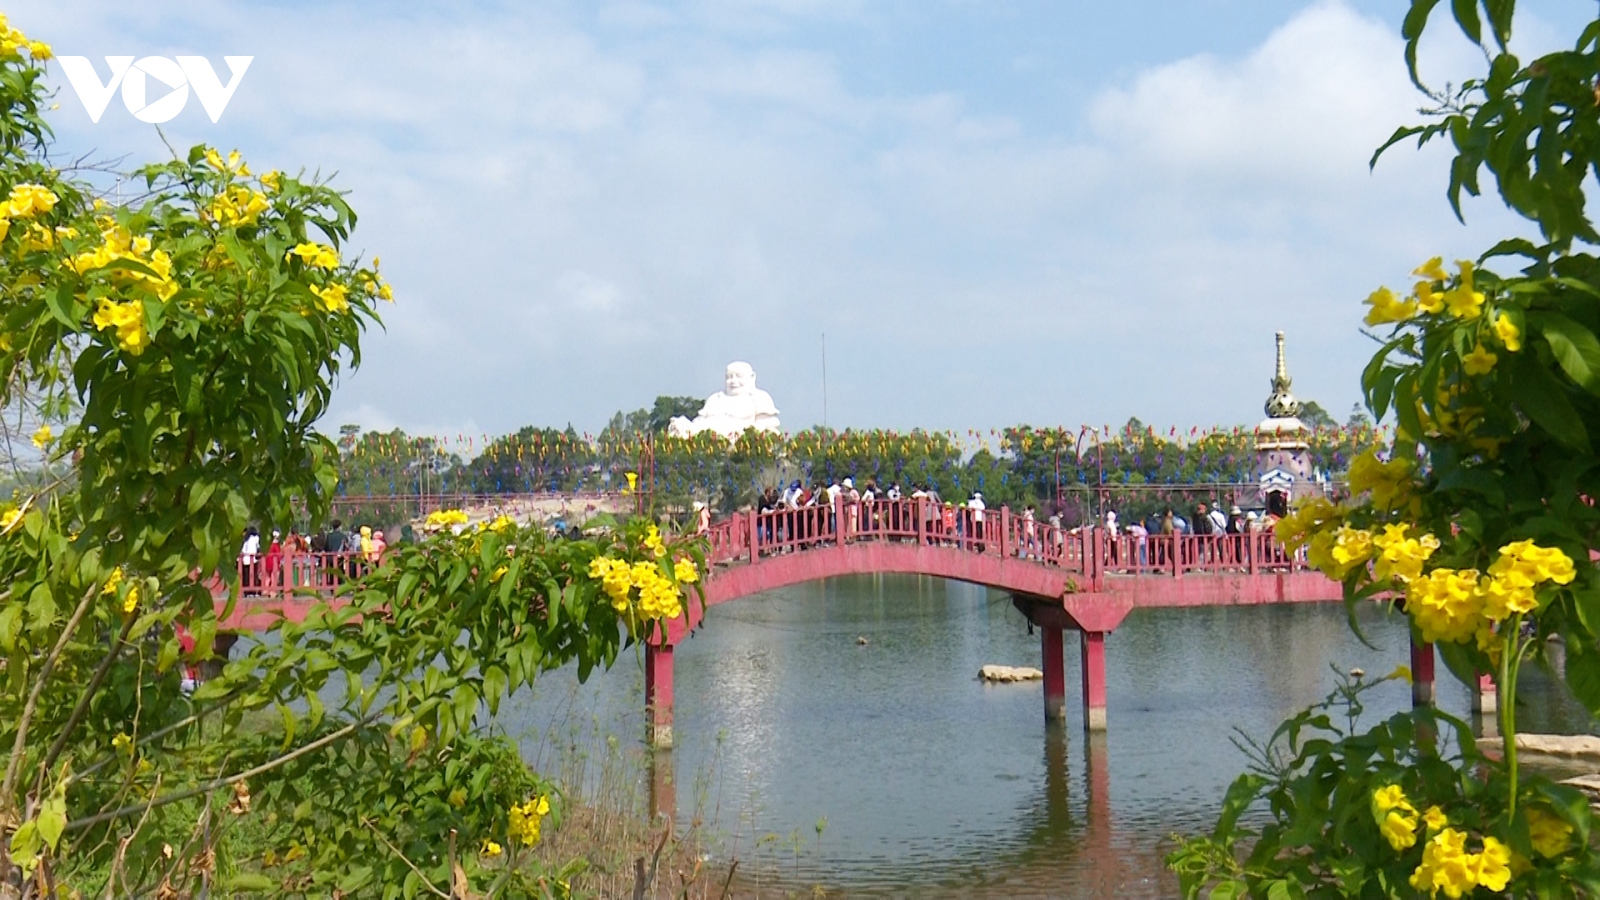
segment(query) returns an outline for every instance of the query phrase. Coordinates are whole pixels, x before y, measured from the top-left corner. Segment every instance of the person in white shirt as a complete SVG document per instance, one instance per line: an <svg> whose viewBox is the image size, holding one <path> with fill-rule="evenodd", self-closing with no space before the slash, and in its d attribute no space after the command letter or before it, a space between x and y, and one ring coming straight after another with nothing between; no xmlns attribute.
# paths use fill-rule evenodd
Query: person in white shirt
<svg viewBox="0 0 1600 900"><path fill-rule="evenodd" d="M979 553L984 552L985 546L981 541L985 534L984 521L986 506L981 492L974 492L967 505L971 519L971 538L975 541L980 541L976 544L976 548Z"/></svg>

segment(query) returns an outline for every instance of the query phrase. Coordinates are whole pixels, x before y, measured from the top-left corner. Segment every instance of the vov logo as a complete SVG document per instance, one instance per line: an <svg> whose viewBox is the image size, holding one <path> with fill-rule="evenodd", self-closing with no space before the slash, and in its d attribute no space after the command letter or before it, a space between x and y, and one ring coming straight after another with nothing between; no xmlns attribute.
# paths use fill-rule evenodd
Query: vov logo
<svg viewBox="0 0 1600 900"><path fill-rule="evenodd" d="M209 61L201 56L157 57L105 56L111 75L109 82L102 82L91 61L84 56L63 56L58 58L68 79L93 122L98 123L119 85L125 107L140 121L159 124L175 118L186 106L191 86L213 123L217 122L253 60L253 56L224 56L231 75L228 84L224 86ZM149 83L152 79L170 91L151 101Z"/></svg>

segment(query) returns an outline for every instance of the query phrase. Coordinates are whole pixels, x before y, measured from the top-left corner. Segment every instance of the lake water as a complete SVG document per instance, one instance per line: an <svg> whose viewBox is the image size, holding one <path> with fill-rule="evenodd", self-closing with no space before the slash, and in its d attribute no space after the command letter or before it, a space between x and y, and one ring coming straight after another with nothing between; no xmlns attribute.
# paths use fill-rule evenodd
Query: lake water
<svg viewBox="0 0 1600 900"><path fill-rule="evenodd" d="M1360 619L1371 648L1352 635L1341 604L1136 611L1107 640L1108 732L1090 738L1082 728L1076 634L1067 634L1068 718L1065 725L1046 725L1039 682L989 686L974 677L983 663L1040 666L1040 641L1005 595L969 585L913 576L861 576L803 585L718 606L676 653L676 747L669 757L679 823L698 815L711 826L722 861L739 858L749 886L803 892L816 885L846 895L1162 897L1176 894L1176 881L1161 868L1173 833L1198 833L1212 826L1223 791L1246 762L1232 742L1236 729L1264 740L1284 717L1323 698L1338 680L1329 664L1382 676L1409 659L1405 623L1372 607ZM579 688L571 672L556 672L502 708L500 723L520 739L530 760L548 771L563 742L570 749L605 734L636 742L643 734L641 662L631 655ZM1526 673L1519 727L1526 731L1585 732L1593 723L1545 672ZM1409 687L1396 681L1368 695L1371 720L1409 706ZM1469 694L1439 663L1439 707L1468 718Z"/></svg>

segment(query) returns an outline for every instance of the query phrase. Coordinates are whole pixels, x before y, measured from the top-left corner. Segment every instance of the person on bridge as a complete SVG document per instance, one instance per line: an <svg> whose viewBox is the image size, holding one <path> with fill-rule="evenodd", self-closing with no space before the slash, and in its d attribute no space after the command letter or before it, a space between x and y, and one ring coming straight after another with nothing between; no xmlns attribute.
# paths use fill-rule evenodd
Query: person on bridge
<svg viewBox="0 0 1600 900"><path fill-rule="evenodd" d="M341 553L345 551L349 536L342 529L342 522L338 518L331 521L331 526L324 539L324 550L329 553Z"/></svg>
<svg viewBox="0 0 1600 900"><path fill-rule="evenodd" d="M281 539L281 532L275 528L272 532L272 538L265 556L265 565L266 583L269 588L274 589L281 588L282 584L281 574L284 555L284 549Z"/></svg>
<svg viewBox="0 0 1600 900"><path fill-rule="evenodd" d="M984 519L986 506L981 492L974 492L967 505L971 520L970 534L977 552L981 553L985 552L985 545L982 541L985 535Z"/></svg>
<svg viewBox="0 0 1600 900"><path fill-rule="evenodd" d="M243 591L246 595L259 595L260 581L259 556L260 548L260 538L258 529L253 524L246 528L239 555L240 574Z"/></svg>

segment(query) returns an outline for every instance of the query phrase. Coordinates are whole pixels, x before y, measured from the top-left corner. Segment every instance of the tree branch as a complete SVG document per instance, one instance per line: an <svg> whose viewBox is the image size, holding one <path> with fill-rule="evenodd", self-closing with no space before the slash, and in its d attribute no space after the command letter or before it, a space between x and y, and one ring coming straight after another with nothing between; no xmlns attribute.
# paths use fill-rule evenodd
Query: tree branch
<svg viewBox="0 0 1600 900"><path fill-rule="evenodd" d="M377 719L377 715L370 715L291 752L254 768L189 789L70 822L66 830L78 830L134 813L186 799L242 781L276 768L346 737Z"/></svg>
<svg viewBox="0 0 1600 900"><path fill-rule="evenodd" d="M17 725L17 730L3 782L0 786L0 811L11 811L13 804L13 796L30 723L45 685L66 645L93 603L98 591L92 586L79 604L47 658L27 699Z"/></svg>

